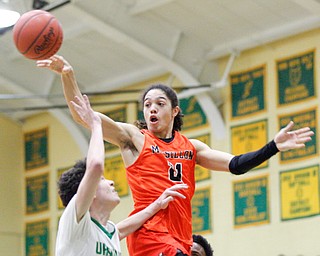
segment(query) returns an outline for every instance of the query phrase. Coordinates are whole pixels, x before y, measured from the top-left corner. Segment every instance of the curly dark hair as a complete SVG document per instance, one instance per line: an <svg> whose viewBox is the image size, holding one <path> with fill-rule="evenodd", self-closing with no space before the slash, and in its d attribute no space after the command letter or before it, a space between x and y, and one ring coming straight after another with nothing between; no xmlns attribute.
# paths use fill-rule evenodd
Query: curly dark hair
<svg viewBox="0 0 320 256"><path fill-rule="evenodd" d="M203 247L203 248L205 252L206 256L213 256L213 250L210 244L203 236L199 235L193 234L193 242L197 243L198 244Z"/></svg>
<svg viewBox="0 0 320 256"><path fill-rule="evenodd" d="M79 160L78 160L72 168L63 173L57 183L58 187L58 192L64 206L66 207L74 195L76 194L81 181L85 173L86 169L86 158L83 159Z"/></svg>
<svg viewBox="0 0 320 256"><path fill-rule="evenodd" d="M145 96L151 90L155 89L159 89L163 91L171 102L172 108L179 106L179 101L177 95L177 94L171 87L161 84L153 84L144 90L140 99L141 109L143 109ZM183 121L182 119L183 115L181 111L179 111L179 112L174 119L173 130L174 131L179 131L181 130L183 125ZM146 120L136 120L135 125L140 129L147 129L147 125L145 121Z"/></svg>

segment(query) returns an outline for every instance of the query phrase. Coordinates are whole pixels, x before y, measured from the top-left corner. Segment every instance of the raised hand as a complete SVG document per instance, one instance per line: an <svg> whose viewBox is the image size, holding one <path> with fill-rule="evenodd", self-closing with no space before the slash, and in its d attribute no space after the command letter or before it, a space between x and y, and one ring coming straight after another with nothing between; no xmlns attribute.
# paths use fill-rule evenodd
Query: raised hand
<svg viewBox="0 0 320 256"><path fill-rule="evenodd" d="M305 127L295 130L291 131L294 125L294 121L290 121L288 125L280 130L276 135L274 139L275 142L277 147L280 151L285 151L293 149L301 148L305 147L305 143L311 140L311 138L314 134L313 130L312 132L309 127Z"/></svg>
<svg viewBox="0 0 320 256"><path fill-rule="evenodd" d="M77 96L76 95L74 101L72 101L70 102L73 109L78 115L82 122L86 124L88 127L92 129L94 122L99 122L101 125L101 120L98 114L92 110L88 97L86 96L88 95L83 95L83 97L81 98Z"/></svg>
<svg viewBox="0 0 320 256"><path fill-rule="evenodd" d="M56 55L44 60L39 60L36 62L37 66L38 67L42 67L47 68L59 74L62 74L67 73L73 70L72 66L61 56L57 55Z"/></svg>

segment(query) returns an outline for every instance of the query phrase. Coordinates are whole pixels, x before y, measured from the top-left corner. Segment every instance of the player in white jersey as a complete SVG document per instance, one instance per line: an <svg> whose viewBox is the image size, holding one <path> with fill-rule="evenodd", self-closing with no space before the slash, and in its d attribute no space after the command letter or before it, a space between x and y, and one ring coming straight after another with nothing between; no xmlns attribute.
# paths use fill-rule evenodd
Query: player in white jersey
<svg viewBox="0 0 320 256"><path fill-rule="evenodd" d="M97 113L93 111L86 95L82 98L76 97L75 100L70 102L71 107L76 111L83 121L88 124L91 134L87 156L84 160L79 161L69 170L62 174L58 182L59 194L63 204L66 208L63 213L59 222L58 233L56 243L56 256L92 256L101 255L116 256L121 255L120 240L136 230L148 219L160 210L166 208L170 202L176 197L186 198L177 190L187 188L186 184L177 184L165 190L159 198L143 210L116 224L109 220L111 212L119 203L120 199L114 187L114 181L107 180L103 177L104 165L104 147L101 123L101 119Z"/></svg>

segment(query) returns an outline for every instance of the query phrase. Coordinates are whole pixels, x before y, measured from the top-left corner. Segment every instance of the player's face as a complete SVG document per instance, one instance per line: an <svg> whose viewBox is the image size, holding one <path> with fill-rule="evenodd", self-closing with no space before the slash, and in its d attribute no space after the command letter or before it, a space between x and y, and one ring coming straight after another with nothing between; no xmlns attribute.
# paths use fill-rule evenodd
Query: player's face
<svg viewBox="0 0 320 256"><path fill-rule="evenodd" d="M174 118L178 113L179 107L172 109L171 101L162 90L158 89L152 89L145 95L144 102L144 108L143 108L145 120L147 124L149 130L157 136L163 138L165 138L171 135L174 119Z"/></svg>
<svg viewBox="0 0 320 256"><path fill-rule="evenodd" d="M202 246L197 243L193 243L191 250L191 256L206 256L205 252Z"/></svg>
<svg viewBox="0 0 320 256"><path fill-rule="evenodd" d="M116 191L114 186L114 182L106 179L105 179L102 175L101 180L98 186L96 194L100 199L106 202L111 204L115 203L116 206L120 201L120 199L117 192Z"/></svg>

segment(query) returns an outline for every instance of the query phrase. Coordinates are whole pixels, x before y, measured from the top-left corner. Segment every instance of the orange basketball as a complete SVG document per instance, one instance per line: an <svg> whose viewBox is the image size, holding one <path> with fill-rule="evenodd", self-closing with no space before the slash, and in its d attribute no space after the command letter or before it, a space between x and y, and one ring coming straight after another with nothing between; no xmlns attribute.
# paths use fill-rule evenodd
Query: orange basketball
<svg viewBox="0 0 320 256"><path fill-rule="evenodd" d="M13 31L13 38L15 45L19 52L27 58L35 60L39 60L48 58L57 53L60 48L62 44L63 38L63 32L62 27L59 21L50 13L46 11L42 10L33 10L23 14L18 20L14 26Z"/></svg>

